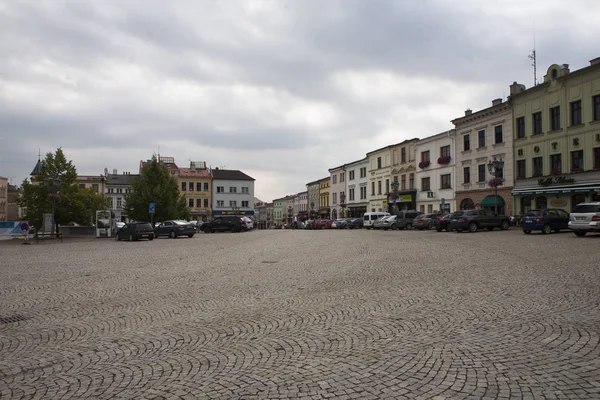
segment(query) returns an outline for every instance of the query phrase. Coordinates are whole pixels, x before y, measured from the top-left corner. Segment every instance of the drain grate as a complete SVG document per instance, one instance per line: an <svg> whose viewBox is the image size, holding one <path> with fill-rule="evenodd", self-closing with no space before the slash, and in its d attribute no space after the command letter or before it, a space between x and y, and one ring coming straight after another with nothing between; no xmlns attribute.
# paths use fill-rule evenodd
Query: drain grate
<svg viewBox="0 0 600 400"><path fill-rule="evenodd" d="M0 317L0 324L8 324L26 320L30 318L26 317L25 317L21 315L12 315L14 316L4 317Z"/></svg>

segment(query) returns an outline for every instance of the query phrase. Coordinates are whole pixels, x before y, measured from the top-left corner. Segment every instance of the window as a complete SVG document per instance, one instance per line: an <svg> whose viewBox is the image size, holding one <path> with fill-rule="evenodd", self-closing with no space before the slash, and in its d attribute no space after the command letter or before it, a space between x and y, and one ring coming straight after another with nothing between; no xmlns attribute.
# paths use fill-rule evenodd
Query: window
<svg viewBox="0 0 600 400"><path fill-rule="evenodd" d="M371 187L372 191L371 189L371 195L374 196L375 194L375 182L372 182Z"/></svg>
<svg viewBox="0 0 600 400"><path fill-rule="evenodd" d="M582 111L581 100L579 100L570 103L571 119L571 126L579 125L582 124Z"/></svg>
<svg viewBox="0 0 600 400"><path fill-rule="evenodd" d="M451 156L450 151L450 145L446 145L448 146L442 146L440 149L440 153L441 157L449 157Z"/></svg>
<svg viewBox="0 0 600 400"><path fill-rule="evenodd" d="M354 188L350 188L349 191L349 201L354 201L355 199L355 190Z"/></svg>
<svg viewBox="0 0 600 400"><path fill-rule="evenodd" d="M463 136L463 150L465 151L469 151L470 149L470 135L468 134L464 135Z"/></svg>
<svg viewBox="0 0 600 400"><path fill-rule="evenodd" d="M443 174L445 175L441 175L441 189L450 189L451 187L451 174Z"/></svg>
<svg viewBox="0 0 600 400"><path fill-rule="evenodd" d="M193 198L189 198L188 201L188 207L193 208L194 206L194 200Z"/></svg>
<svg viewBox="0 0 600 400"><path fill-rule="evenodd" d="M92 184L92 189L96 192L100 191L99 190L99 185L97 184Z"/></svg>
<svg viewBox="0 0 600 400"><path fill-rule="evenodd" d="M430 161L430 152L428 151L423 151L425 152L421 152L421 161L426 161L426 162Z"/></svg>
<svg viewBox="0 0 600 400"><path fill-rule="evenodd" d="M202 199L196 199L196 208L201 208L202 206Z"/></svg>
<svg viewBox="0 0 600 400"><path fill-rule="evenodd" d="M111 196L110 201L110 209L113 209L114 208L113 199Z"/></svg>
<svg viewBox="0 0 600 400"><path fill-rule="evenodd" d="M340 183L345 182L345 175L342 171L342 173L340 173Z"/></svg>
<svg viewBox="0 0 600 400"><path fill-rule="evenodd" d="M367 190L366 186L362 186L364 187L360 187L360 199L363 200L367 198Z"/></svg>
<svg viewBox="0 0 600 400"><path fill-rule="evenodd" d="M401 190L404 191L406 190L406 175L402 175L401 178Z"/></svg>
<svg viewBox="0 0 600 400"><path fill-rule="evenodd" d="M478 182L485 182L486 178L486 164L482 164L478 165Z"/></svg>
<svg viewBox="0 0 600 400"><path fill-rule="evenodd" d="M595 121L599 121L600 119L600 95L595 95L597 96L593 96L592 101L593 99L593 120Z"/></svg>
<svg viewBox="0 0 600 400"><path fill-rule="evenodd" d="M222 186L218 186L217 189L217 193L224 193L224 187Z"/></svg>
<svg viewBox="0 0 600 400"><path fill-rule="evenodd" d="M217 207L224 207L224 201L222 200L217 200Z"/></svg>
<svg viewBox="0 0 600 400"><path fill-rule="evenodd" d="M425 213L425 205L420 205L420 213Z"/></svg>
<svg viewBox="0 0 600 400"><path fill-rule="evenodd" d="M332 195L332 204L335 204L333 205L337 204L337 193L334 192Z"/></svg>
<svg viewBox="0 0 600 400"><path fill-rule="evenodd" d="M575 151L571 152L571 159L572 171L575 172L582 171L584 166L583 163L583 150L578 150L580 151Z"/></svg>
<svg viewBox="0 0 600 400"><path fill-rule="evenodd" d="M401 149L401 163L406 163L406 148L404 147L402 148Z"/></svg>
<svg viewBox="0 0 600 400"><path fill-rule="evenodd" d="M600 169L600 147L598 147L593 149L593 156L594 161L593 168L596 169Z"/></svg>
<svg viewBox="0 0 600 400"><path fill-rule="evenodd" d="M561 126L560 125L560 106L558 106L550 109L550 120L551 130L559 130Z"/></svg>
<svg viewBox="0 0 600 400"><path fill-rule="evenodd" d="M430 178L428 177L421 179L421 190L424 191L429 191L430 189Z"/></svg>
<svg viewBox="0 0 600 400"><path fill-rule="evenodd" d="M187 189L187 182L181 182L181 191L186 191Z"/></svg>
<svg viewBox="0 0 600 400"><path fill-rule="evenodd" d="M532 114L532 118L533 126L532 125L533 131L533 135L538 135L543 133L542 126L542 114L541 112L537 112Z"/></svg>
<svg viewBox="0 0 600 400"><path fill-rule="evenodd" d="M517 139L523 138L525 138L525 118L523 117L518 117L516 120Z"/></svg>
<svg viewBox="0 0 600 400"><path fill-rule="evenodd" d="M486 147L486 132L485 130L481 130L479 131L478 132L478 148L482 148Z"/></svg>
<svg viewBox="0 0 600 400"><path fill-rule="evenodd" d="M117 202L116 200L117 205L117 209L122 208L123 204L122 199L121 197L117 197Z"/></svg>
<svg viewBox="0 0 600 400"><path fill-rule="evenodd" d="M202 183L198 182L196 184L196 190L197 192L201 192L202 188Z"/></svg>
<svg viewBox="0 0 600 400"><path fill-rule="evenodd" d="M242 187L241 190L242 190L242 194L249 194L249 187Z"/></svg>
<svg viewBox="0 0 600 400"><path fill-rule="evenodd" d="M355 179L355 172L356 171L352 170L350 171L349 172L349 180L351 181Z"/></svg>
<svg viewBox="0 0 600 400"><path fill-rule="evenodd" d="M85 184L79 184L79 187L83 189L85 189Z"/></svg>
<svg viewBox="0 0 600 400"><path fill-rule="evenodd" d="M543 158L541 157L534 157L532 160L533 173L533 177L543 176Z"/></svg>
<svg viewBox="0 0 600 400"><path fill-rule="evenodd" d="M332 183L335 184L337 183L337 175L333 174L335 175L332 175Z"/></svg>
<svg viewBox="0 0 600 400"><path fill-rule="evenodd" d="M379 157L377 159L377 168L380 169L382 168L382 159L383 158Z"/></svg>
<svg viewBox="0 0 600 400"><path fill-rule="evenodd" d="M561 154L555 154L550 156L551 169L551 173L554 174L560 174L562 171L562 163Z"/></svg>
<svg viewBox="0 0 600 400"><path fill-rule="evenodd" d="M362 167L361 169L360 167L360 178L365 178L367 175L367 169L366 167Z"/></svg>
<svg viewBox="0 0 600 400"><path fill-rule="evenodd" d="M414 184L414 174L412 173L410 174L409 175L409 190L413 190L415 189Z"/></svg>
<svg viewBox="0 0 600 400"><path fill-rule="evenodd" d="M206 192L210 191L209 190L209 182L208 184L207 182L203 184L204 190Z"/></svg>
<svg viewBox="0 0 600 400"><path fill-rule="evenodd" d="M194 191L194 184L193 182L189 182L188 186L189 190L190 191Z"/></svg>
<svg viewBox="0 0 600 400"><path fill-rule="evenodd" d="M520 179L525 179L526 177L526 160L518 160L516 164L517 166L517 178Z"/></svg>
<svg viewBox="0 0 600 400"><path fill-rule="evenodd" d="M390 193L390 180L388 179L386 179L386 189L385 193Z"/></svg>
<svg viewBox="0 0 600 400"><path fill-rule="evenodd" d="M494 132L495 144L498 144L503 142L503 127L502 125L498 125L494 127Z"/></svg>
<svg viewBox="0 0 600 400"><path fill-rule="evenodd" d="M229 203L229 207L237 207L237 201L235 200L230 200Z"/></svg>
<svg viewBox="0 0 600 400"><path fill-rule="evenodd" d="M237 193L237 187L229 187L229 193Z"/></svg>
<svg viewBox="0 0 600 400"><path fill-rule="evenodd" d="M433 211L433 206L432 204L428 204L427 207L427 211L428 213L432 213Z"/></svg>
<svg viewBox="0 0 600 400"><path fill-rule="evenodd" d="M470 182L470 167L464 167L463 170L463 183L465 184L469 184Z"/></svg>
<svg viewBox="0 0 600 400"><path fill-rule="evenodd" d="M249 201L242 201L241 204L242 202L242 207L244 208L248 208L249 206Z"/></svg>
<svg viewBox="0 0 600 400"><path fill-rule="evenodd" d="M377 183L378 187L378 193L376 194L381 195L382 193L382 182L380 179Z"/></svg>

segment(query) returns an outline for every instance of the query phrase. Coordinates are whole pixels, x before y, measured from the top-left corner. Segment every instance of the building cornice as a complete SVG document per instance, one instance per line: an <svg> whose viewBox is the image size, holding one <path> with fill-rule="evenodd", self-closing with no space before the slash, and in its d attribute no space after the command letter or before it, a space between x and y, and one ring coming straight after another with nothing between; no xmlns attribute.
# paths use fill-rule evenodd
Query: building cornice
<svg viewBox="0 0 600 400"><path fill-rule="evenodd" d="M499 114L511 111L511 105L507 102L500 103L501 104L484 109L463 117L457 118L451 121L456 127L456 129L461 129L458 127L477 122L487 118L493 117Z"/></svg>

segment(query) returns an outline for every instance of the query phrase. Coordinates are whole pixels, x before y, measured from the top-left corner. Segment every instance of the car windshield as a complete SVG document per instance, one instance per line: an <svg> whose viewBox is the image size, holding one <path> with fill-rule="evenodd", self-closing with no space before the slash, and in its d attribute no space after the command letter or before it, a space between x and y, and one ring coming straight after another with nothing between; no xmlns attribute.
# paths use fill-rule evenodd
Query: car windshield
<svg viewBox="0 0 600 400"><path fill-rule="evenodd" d="M541 210L529 210L526 214L525 216L535 216L535 217L543 215Z"/></svg>
<svg viewBox="0 0 600 400"><path fill-rule="evenodd" d="M451 218L457 218L462 216L465 212L466 211L458 211L451 214Z"/></svg>
<svg viewBox="0 0 600 400"><path fill-rule="evenodd" d="M592 204L589 204L585 205L578 205L573 212L576 213L595 213L600 212L600 206Z"/></svg>
<svg viewBox="0 0 600 400"><path fill-rule="evenodd" d="M385 216L380 218L379 219L380 222L387 220L389 217L390 216Z"/></svg>

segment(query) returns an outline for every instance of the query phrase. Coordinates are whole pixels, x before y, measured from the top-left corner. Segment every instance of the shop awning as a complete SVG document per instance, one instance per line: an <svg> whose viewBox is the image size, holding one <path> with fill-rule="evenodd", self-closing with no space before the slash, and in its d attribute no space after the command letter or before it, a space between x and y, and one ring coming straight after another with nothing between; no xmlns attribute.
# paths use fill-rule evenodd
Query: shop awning
<svg viewBox="0 0 600 400"><path fill-rule="evenodd" d="M513 189L512 193L513 196L534 196L546 194L562 194L581 193L585 193L600 190L600 185L594 185L592 186L578 186L558 187L536 188Z"/></svg>
<svg viewBox="0 0 600 400"><path fill-rule="evenodd" d="M489 195L481 201L480 206L483 207L493 207L497 205L499 206L503 206L505 205L505 201L504 200L501 196L495 195Z"/></svg>

